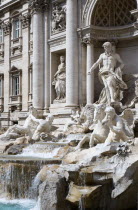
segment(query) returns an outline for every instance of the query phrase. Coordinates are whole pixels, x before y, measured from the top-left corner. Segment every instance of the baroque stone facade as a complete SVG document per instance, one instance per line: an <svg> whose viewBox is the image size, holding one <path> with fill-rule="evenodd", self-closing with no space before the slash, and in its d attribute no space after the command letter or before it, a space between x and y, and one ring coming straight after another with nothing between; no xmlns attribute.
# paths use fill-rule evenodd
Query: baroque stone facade
<svg viewBox="0 0 138 210"><path fill-rule="evenodd" d="M123 92L133 100L135 97L135 82L138 76L137 68L138 64L137 58L138 48L138 32L137 28L138 12L136 0L79 0L31 0L27 1L15 0L17 1L2 0L0 6L0 100L0 109L1 113L0 118L2 126L7 126L18 123L22 125L31 104L37 110L40 116L45 115L49 112L54 115L55 113L63 118L69 117L73 109L77 109L80 105L84 104L90 105L99 99L103 86L99 81L97 71L93 72L92 74L88 74L91 67L102 52L102 46L104 42L111 42L115 50L121 57L125 65L122 78L129 88ZM61 65L60 60L61 56L65 58L64 68L59 68ZM124 96L123 103L126 103ZM60 69L60 74L56 74ZM110 6L108 10L107 5Z"/></svg>

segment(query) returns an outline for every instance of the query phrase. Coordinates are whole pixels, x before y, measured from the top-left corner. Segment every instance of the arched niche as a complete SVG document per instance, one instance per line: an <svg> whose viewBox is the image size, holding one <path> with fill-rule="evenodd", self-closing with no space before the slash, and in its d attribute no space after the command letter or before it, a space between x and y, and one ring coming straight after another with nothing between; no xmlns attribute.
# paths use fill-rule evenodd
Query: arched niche
<svg viewBox="0 0 138 210"><path fill-rule="evenodd" d="M116 27L128 25L133 24L136 20L136 18L129 12L137 8L137 4L136 0L98 0L94 8L91 20L91 25L102 27Z"/></svg>
<svg viewBox="0 0 138 210"><path fill-rule="evenodd" d="M83 23L83 27L87 27L91 25L100 26L111 26L109 27L115 26L119 26L128 25L134 22L135 20L135 18L131 15L130 11L136 9L138 4L138 0L87 0L85 5L84 7L82 19ZM103 21L100 20L103 19Z"/></svg>
<svg viewBox="0 0 138 210"><path fill-rule="evenodd" d="M137 70L138 62L137 58L138 52L138 30L134 26L136 22L136 17L132 15L132 11L138 12L138 0L87 0L83 13L83 25L81 30L84 42L87 47L89 43L93 43L94 49L94 60L95 62L103 51L102 46L103 42L108 41L115 43L117 52L121 57L125 64L125 66L122 73L126 76L126 80L130 81L130 75L138 77ZM103 87L102 85L100 86L98 75L98 71L95 71L94 76L94 80L95 84L94 87L100 87L98 88L94 88L94 95L96 96L95 101L97 100L101 91ZM131 90L132 88L128 85L128 89ZM132 80L132 85L134 84Z"/></svg>

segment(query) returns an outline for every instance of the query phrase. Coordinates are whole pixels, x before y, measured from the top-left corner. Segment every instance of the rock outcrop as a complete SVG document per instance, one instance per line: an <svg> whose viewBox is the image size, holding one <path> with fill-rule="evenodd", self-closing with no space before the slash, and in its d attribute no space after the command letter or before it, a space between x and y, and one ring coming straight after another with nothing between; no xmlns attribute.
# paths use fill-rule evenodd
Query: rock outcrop
<svg viewBox="0 0 138 210"><path fill-rule="evenodd" d="M117 153L119 143L113 143L107 146L103 144L97 145L96 147L79 151L71 152L65 156L62 164L53 168L53 166L43 168L41 172L39 172L39 176L41 180L41 183L39 187L39 194L42 210L53 209L51 210L70 209L78 209L79 206L81 210L82 209L100 210L104 209L109 210L119 210L136 209L137 203L138 181L138 144L135 140L135 146L131 145L130 148L131 153L127 153L122 155Z"/></svg>

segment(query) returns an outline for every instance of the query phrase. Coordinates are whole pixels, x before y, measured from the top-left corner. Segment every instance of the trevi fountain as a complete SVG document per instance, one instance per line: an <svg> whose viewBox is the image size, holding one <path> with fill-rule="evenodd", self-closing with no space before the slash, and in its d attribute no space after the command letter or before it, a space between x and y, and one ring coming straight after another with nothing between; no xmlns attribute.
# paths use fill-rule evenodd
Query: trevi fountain
<svg viewBox="0 0 138 210"><path fill-rule="evenodd" d="M33 74L33 85L26 82L20 69L15 66L20 63L15 61L21 51L19 47L14 45L17 40L12 40L12 52L11 63L13 62L10 75L11 83L17 82L14 87L18 94L18 74L20 82L24 80L23 98L26 90L25 86L29 84L30 92L26 117L19 117L19 124L15 119L19 114L23 114L24 105L21 101L20 94L10 95L9 112L13 118L9 118L9 125L7 125L5 107L1 112L0 149L0 210L116 210L138 210L138 73L138 52L132 49L137 47L138 10L136 2L131 0L132 5L126 0L127 4L119 0L97 0L80 1L74 0L60 1L52 1L30 0L22 5L29 5L30 16L20 16L24 35L29 17L33 18L33 44L29 52L30 59L32 63L29 67L29 75ZM83 8L83 26L77 29L78 34L76 36L77 6ZM45 16L45 36L47 40L43 41L41 15ZM46 15L50 8L52 16L51 25L47 26L50 17ZM7 38L8 25L2 22L5 36ZM7 4L11 1L1 1L1 6L4 12ZM76 43L81 39L81 58ZM58 47L64 45L64 35L66 29L66 48ZM82 70L77 70L76 64L78 60ZM106 15L110 9L110 25ZM50 66L45 61L50 56L51 62ZM49 27L53 38L48 39ZM60 35L60 44L55 38ZM47 41L50 46L50 51L47 50ZM42 99L45 94L45 106ZM44 67L46 74L41 74ZM6 98L6 92L4 87L4 98ZM106 9L106 4L112 6ZM81 72L80 79L77 73ZM31 58L31 49L33 54ZM112 15L114 12L114 20Z"/></svg>
<svg viewBox="0 0 138 210"><path fill-rule="evenodd" d="M25 121L24 125L14 125L9 127L4 133L0 135L1 145L0 185L1 195L10 199L24 198L29 199L37 198L36 209L48 210L57 209L113 209L117 210L122 209L136 209L137 203L138 177L138 159L137 118L137 113L136 109L138 93L138 80L135 81L135 97L128 105L122 104L123 92L127 88L127 84L122 80L122 71L124 64L119 55L115 51L110 41L103 44L104 51L90 69L88 74L91 74L99 65L99 80L103 83L103 88L97 102L77 109L71 115L63 130L58 131L58 128L53 124L54 120L54 116L49 113L45 119L38 118L36 109L30 105L28 116ZM56 89L58 100L60 97L64 98L64 92L65 86L64 82L65 74L64 64L60 64L58 72L55 76L55 80L54 84ZM64 62L64 57L61 57L61 62Z"/></svg>

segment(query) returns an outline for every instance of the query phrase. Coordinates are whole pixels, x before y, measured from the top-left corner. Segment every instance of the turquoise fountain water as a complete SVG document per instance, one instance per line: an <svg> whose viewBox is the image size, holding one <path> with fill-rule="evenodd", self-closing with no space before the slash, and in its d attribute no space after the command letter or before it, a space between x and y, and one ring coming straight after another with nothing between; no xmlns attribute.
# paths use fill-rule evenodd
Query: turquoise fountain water
<svg viewBox="0 0 138 210"><path fill-rule="evenodd" d="M19 199L15 200L17 199L14 200L0 199L0 210L38 210L40 209L36 208L36 201L34 200L28 200L24 199L26 200Z"/></svg>
<svg viewBox="0 0 138 210"><path fill-rule="evenodd" d="M39 183L37 181L37 175L41 168L45 165L57 164L61 163L61 159L52 158L57 154L59 150L62 145L53 145L46 143L48 144L31 145L26 148L21 155L15 155L17 156L0 154L0 210L38 210L40 209L39 204L39 199L37 202L38 196L38 187Z"/></svg>
<svg viewBox="0 0 138 210"><path fill-rule="evenodd" d="M40 168L41 163L34 161L29 162L31 163L24 161L20 161L20 163L15 162L17 161L12 162L2 161L0 163L0 210L39 210L39 208L37 205L37 188L33 185L33 181Z"/></svg>

